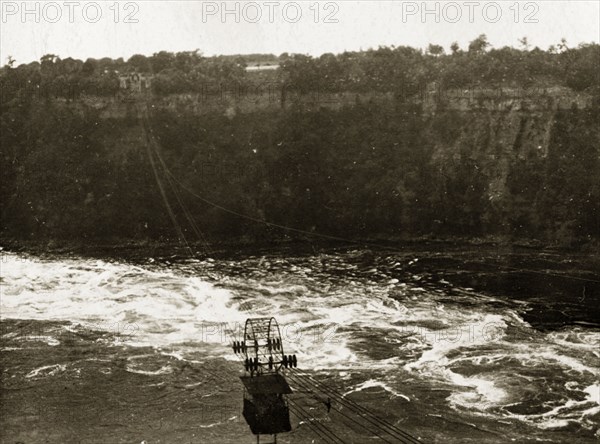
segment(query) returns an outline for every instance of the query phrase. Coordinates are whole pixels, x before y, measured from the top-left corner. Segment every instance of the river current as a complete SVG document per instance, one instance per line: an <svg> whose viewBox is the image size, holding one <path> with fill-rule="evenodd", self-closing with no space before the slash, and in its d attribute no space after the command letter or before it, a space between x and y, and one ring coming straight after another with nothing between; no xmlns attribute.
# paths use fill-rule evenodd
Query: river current
<svg viewBox="0 0 600 444"><path fill-rule="evenodd" d="M198 420L188 437L183 421L179 431L188 443L209 429L212 442L254 442L251 433L239 419L241 406L240 364L230 345L239 338L247 317L276 317L287 353L297 354L300 368L425 442L590 442L600 441L600 327L593 320L597 312L597 287L555 285L530 287L514 284L534 279L520 274L511 275L510 285L490 285L499 275L508 272L499 268L460 267L461 255L449 254L444 262L432 251L375 252L350 249L300 254L262 254L199 260L170 257L102 258L67 255L43 256L3 253L1 269L3 388L25 397L31 384L81 378L88 365L104 355L93 348L116 346L125 371L149 386L175 383L183 367L201 368L206 363L227 380L216 380L213 391L226 390L233 409L204 425ZM50 351L65 346L66 333L105 331L109 336L87 340L91 353L74 361L64 354L45 352L31 369L24 355L14 355L35 343ZM19 427L19 415L5 405L3 411L17 420L4 419L2 442L52 442ZM164 428L156 434L149 425L139 434L110 435L111 439L89 437L87 442L173 442ZM322 420L348 442L371 442L369 437L356 435L347 424L333 416ZM302 393L307 411L324 418L318 393ZM302 434L281 435L278 442L311 442L309 428ZM181 393L174 391L166 401L177 405L195 389L191 381ZM568 320L543 323L545 306L549 313L567 313ZM26 330L5 324L7 320L38 321ZM75 406L93 402L82 394ZM109 369L94 375L96 381L113 370ZM88 436L72 425L75 435ZM302 418L293 423L302 430Z"/></svg>

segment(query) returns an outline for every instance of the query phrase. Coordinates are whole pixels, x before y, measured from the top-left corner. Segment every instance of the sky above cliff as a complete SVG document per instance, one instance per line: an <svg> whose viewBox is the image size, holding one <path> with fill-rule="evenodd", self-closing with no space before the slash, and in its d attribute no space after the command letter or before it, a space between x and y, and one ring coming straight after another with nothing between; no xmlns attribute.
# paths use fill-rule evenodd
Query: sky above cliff
<svg viewBox="0 0 600 444"><path fill-rule="evenodd" d="M149 55L162 50L178 52L199 49L204 55L270 53L278 55L283 52L317 55L324 53L375 48L381 45L406 45L425 49L429 43L440 44L448 50L452 42L457 41L462 48L479 35L486 34L493 47L520 46L519 39L526 35L531 46L546 49L565 37L570 47L585 42L598 42L600 33L600 1L549 1L527 2L500 1L414 2L410 1L314 2L226 2L186 1L90 2L86 1L28 2L1 0L0 45L0 61L3 65L11 55L18 64L39 60L42 55L51 53L63 58L71 57L84 60L89 57L129 58L133 54Z"/></svg>

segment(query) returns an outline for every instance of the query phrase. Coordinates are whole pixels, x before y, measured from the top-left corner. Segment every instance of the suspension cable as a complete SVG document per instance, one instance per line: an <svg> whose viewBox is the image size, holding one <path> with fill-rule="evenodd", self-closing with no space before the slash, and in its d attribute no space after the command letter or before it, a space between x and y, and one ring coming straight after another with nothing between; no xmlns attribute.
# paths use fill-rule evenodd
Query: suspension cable
<svg viewBox="0 0 600 444"><path fill-rule="evenodd" d="M339 442L344 444L344 441L331 430L326 427L326 426L322 424L315 418L314 422L308 422L321 428L324 434L331 438L333 442ZM312 415L308 412L301 406L295 401L288 397L288 403L293 406L297 410L304 413L307 418L310 418Z"/></svg>
<svg viewBox="0 0 600 444"><path fill-rule="evenodd" d="M379 433L367 427L348 415L340 409L336 408L332 406L333 409L346 418L350 420L350 428L353 428L352 424L358 425L368 432L379 437L383 441L392 444L390 441L385 438ZM314 392L314 388L307 386L307 383L302 382L294 376L289 376L292 381L293 382L307 390Z"/></svg>
<svg viewBox="0 0 600 444"><path fill-rule="evenodd" d="M179 193L170 176L166 174L167 168L166 164L162 158L158 149L151 128L149 128L147 106L145 110L143 107L140 112L142 119L142 125L144 129L148 145L147 148L151 146L154 150L154 153L159 161L171 190L175 196L179 205L183 211L184 214L194 233L202 244L205 250L210 254L210 248L204 236L191 215L189 211L183 202ZM171 218L175 225L179 235L182 237L190 252L192 257L196 257L188 243L179 225L176 221L174 214L171 209L170 214ZM155 173L155 177L158 177L152 152L148 148L148 154ZM166 199L166 192L164 196Z"/></svg>
<svg viewBox="0 0 600 444"><path fill-rule="evenodd" d="M205 251L210 254L211 250L203 234L197 225L186 206L184 204L178 190L173 184L170 178L167 175L167 178L172 188L174 194L180 206L183 211L184 215L191 227L193 232L201 243Z"/></svg>
<svg viewBox="0 0 600 444"><path fill-rule="evenodd" d="M310 430L314 433L326 443L331 443L336 444L335 438L332 438L324 432L320 426L321 425L317 426L317 422L313 421L313 420L307 412L302 413L299 408L299 407L294 404L288 402L288 407L291 413L292 413L298 418L299 422L304 422L308 426Z"/></svg>
<svg viewBox="0 0 600 444"><path fill-rule="evenodd" d="M396 438L408 440L413 443L422 442L413 436L385 420L377 416L369 410L357 403L345 397L345 395L336 390L305 374L299 373L297 369L292 369L293 373L296 377L303 378L307 384L308 384L338 400L342 404L359 415L372 424L386 429L389 434L397 434ZM374 420L378 424L373 424Z"/></svg>
<svg viewBox="0 0 600 444"><path fill-rule="evenodd" d="M198 239L202 244L206 251L210 253L210 248L201 230L200 230L190 212L184 203L180 194L172 180L171 176L166 174L167 179L176 198L184 214L194 233ZM150 137L154 143L152 144L156 155L159 161L163 168L163 171L166 171L167 167L153 139L152 131L150 129Z"/></svg>
<svg viewBox="0 0 600 444"><path fill-rule="evenodd" d="M421 442L407 433L392 425L386 422L382 419L378 417L364 407L350 401L345 398L335 394L327 393L327 389L320 388L313 384L313 390L320 391L332 397L348 409L376 427L380 428L385 432L404 443L407 442L413 443L417 442ZM307 385L311 382L306 381ZM300 376L297 373L296 377Z"/></svg>
<svg viewBox="0 0 600 444"><path fill-rule="evenodd" d="M201 201L213 207L238 217L268 226L288 231L315 237L358 245L362 245L386 250L397 251L395 248L372 242L364 242L337 236L311 231L304 230L284 225L271 222L232 210L207 199L192 190L181 182L169 169L156 148L155 148L157 156L162 165L165 172L168 176L184 190ZM552 276L565 279L570 279L587 282L600 283L600 280L575 276L561 274L508 266L506 265L494 264L497 266L508 269L546 276ZM146 103L145 118L148 119L148 106Z"/></svg>
<svg viewBox="0 0 600 444"><path fill-rule="evenodd" d="M300 422L306 423L309 428L320 438L326 443L331 443L335 444L335 441L333 441L325 435L314 425L310 419L304 417L297 409L295 405L294 406L290 403L288 406L289 410L297 417Z"/></svg>
<svg viewBox="0 0 600 444"><path fill-rule="evenodd" d="M148 142L147 147L147 152L157 185L170 218L176 230L178 236L180 240L186 247L190 253L193 258L194 254L183 233L181 227L177 221L171 206L167 198L166 192L157 170L154 158L150 149L150 145Z"/></svg>
<svg viewBox="0 0 600 444"><path fill-rule="evenodd" d="M366 414L372 417L375 421L379 422L382 427L386 427L391 430L399 434L402 438L411 440L413 442L421 442L411 435L398 428L397 426L391 424L385 420L376 416L370 411L364 407L346 397L338 391L308 376L297 373L295 369L294 370L297 376L303 377L314 384L314 386L319 388L321 391L326 392L338 400L343 404L352 409L356 409L364 417L362 414Z"/></svg>

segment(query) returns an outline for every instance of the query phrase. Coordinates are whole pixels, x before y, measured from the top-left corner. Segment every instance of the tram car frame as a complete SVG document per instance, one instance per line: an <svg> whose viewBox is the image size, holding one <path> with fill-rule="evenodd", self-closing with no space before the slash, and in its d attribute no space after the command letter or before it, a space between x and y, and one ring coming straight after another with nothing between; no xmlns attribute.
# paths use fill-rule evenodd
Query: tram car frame
<svg viewBox="0 0 600 444"><path fill-rule="evenodd" d="M253 434L258 438L261 434L272 435L291 431L291 427L287 397L292 391L283 374L283 369L297 367L297 359L295 355L285 355L279 327L274 317L246 319L243 341L237 341L233 343L233 349L235 353L244 357L244 363L245 375L240 377L244 386L243 409L243 415Z"/></svg>

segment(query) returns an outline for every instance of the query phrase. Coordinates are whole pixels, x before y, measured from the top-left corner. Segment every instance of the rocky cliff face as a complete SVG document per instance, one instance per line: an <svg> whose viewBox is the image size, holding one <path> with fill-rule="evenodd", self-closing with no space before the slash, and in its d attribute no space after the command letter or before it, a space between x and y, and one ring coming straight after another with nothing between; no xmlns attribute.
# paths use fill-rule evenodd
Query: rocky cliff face
<svg viewBox="0 0 600 444"><path fill-rule="evenodd" d="M468 188L480 187L483 208L482 221L485 225L499 223L499 232L511 233L524 237L559 231L564 238L570 238L585 223L589 234L600 232L598 209L598 187L592 178L600 176L600 133L594 123L598 121L598 110L593 108L591 98L564 96L549 102L550 107L544 108L545 98L529 99L524 102L512 102L510 106L496 103L483 109L472 110L464 108L439 110L427 119L431 132L436 134L432 156L432 162L447 181L462 175L470 178ZM560 216L553 224L543 218L554 219L559 213L565 218L561 223ZM569 208L573 209L577 200L581 206L568 215ZM438 125L449 128L439 134ZM563 188L556 188L559 182ZM577 219L585 213L585 217Z"/></svg>
<svg viewBox="0 0 600 444"><path fill-rule="evenodd" d="M147 154L148 134L140 119L140 109L149 110L151 136L170 171L159 172L164 183L172 172L180 181L167 190L169 199L180 198L187 210L174 204L176 215L185 226L186 210L214 240L234 234L255 238L287 235L255 220L264 220L308 231L348 237L480 236L499 235L564 244L597 238L600 228L600 147L599 110L592 97L560 88L525 97L509 90L481 90L473 91L428 92L408 98L385 94L318 94L295 96L272 92L243 96L233 94L153 96L133 95L108 98L85 97L75 101L53 100L17 110L19 122L10 134L5 132L3 166L8 181L3 185L3 230L15 237L112 237L145 238L172 237L174 232L158 192ZM216 205L198 201L181 187L189 189ZM226 208L249 218L234 216L218 207Z"/></svg>

